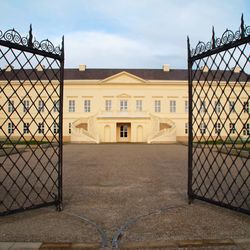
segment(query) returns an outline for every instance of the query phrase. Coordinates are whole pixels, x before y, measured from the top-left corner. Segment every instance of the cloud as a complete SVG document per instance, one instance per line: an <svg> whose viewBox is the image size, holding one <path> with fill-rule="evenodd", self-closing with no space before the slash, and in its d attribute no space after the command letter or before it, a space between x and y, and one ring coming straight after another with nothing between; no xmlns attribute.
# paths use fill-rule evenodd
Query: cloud
<svg viewBox="0 0 250 250"><path fill-rule="evenodd" d="M77 66L79 64L86 64L90 67L133 67L160 67L164 62L159 55L165 54L166 55L171 54L175 51L179 51L177 47L171 44L170 44L164 48L159 48L143 42L139 40L136 40L114 34L110 34L103 32L74 32L65 35L65 42L66 64L67 67Z"/></svg>

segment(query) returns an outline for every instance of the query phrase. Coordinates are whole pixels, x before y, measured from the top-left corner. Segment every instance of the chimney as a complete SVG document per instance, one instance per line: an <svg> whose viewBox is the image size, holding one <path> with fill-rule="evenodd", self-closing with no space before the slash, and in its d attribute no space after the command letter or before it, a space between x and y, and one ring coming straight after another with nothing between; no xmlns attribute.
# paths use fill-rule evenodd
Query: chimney
<svg viewBox="0 0 250 250"><path fill-rule="evenodd" d="M43 71L45 67L44 65L39 64L36 66L36 70L39 71Z"/></svg>
<svg viewBox="0 0 250 250"><path fill-rule="evenodd" d="M12 71L14 68L12 65L6 65L5 67L5 71L8 72Z"/></svg>
<svg viewBox="0 0 250 250"><path fill-rule="evenodd" d="M163 71L165 72L169 72L170 70L170 65L168 64L163 64Z"/></svg>
<svg viewBox="0 0 250 250"><path fill-rule="evenodd" d="M240 66L234 66L236 67L232 68L233 72L236 73L240 73L241 71L241 70Z"/></svg>
<svg viewBox="0 0 250 250"><path fill-rule="evenodd" d="M85 71L86 69L86 65L84 64L80 64L79 67L79 71Z"/></svg>
<svg viewBox="0 0 250 250"><path fill-rule="evenodd" d="M208 66L206 65L202 67L201 68L202 71L207 73L209 70Z"/></svg>

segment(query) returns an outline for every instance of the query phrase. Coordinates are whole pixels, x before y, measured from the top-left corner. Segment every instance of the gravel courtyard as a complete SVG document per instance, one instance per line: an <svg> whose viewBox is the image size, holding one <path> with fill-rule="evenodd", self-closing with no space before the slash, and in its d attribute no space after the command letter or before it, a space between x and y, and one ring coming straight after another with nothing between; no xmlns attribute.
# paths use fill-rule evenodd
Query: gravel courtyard
<svg viewBox="0 0 250 250"><path fill-rule="evenodd" d="M187 146L176 144L168 145L122 144L102 144L98 145L66 144L64 148L63 184L64 208L63 212L55 212L54 207L44 208L0 218L0 241L32 241L55 242L81 242L115 246L133 242L170 240L211 239L239 239L250 238L250 217L246 215L197 201L188 206L186 191L187 187Z"/></svg>

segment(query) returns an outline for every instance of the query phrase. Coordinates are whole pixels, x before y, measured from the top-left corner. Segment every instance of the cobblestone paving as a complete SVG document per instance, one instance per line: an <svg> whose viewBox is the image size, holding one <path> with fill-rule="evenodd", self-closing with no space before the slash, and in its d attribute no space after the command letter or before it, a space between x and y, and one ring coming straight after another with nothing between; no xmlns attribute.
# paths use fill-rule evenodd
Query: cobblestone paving
<svg viewBox="0 0 250 250"><path fill-rule="evenodd" d="M0 241L25 241L48 242L76 242L95 243L117 246L135 242L180 240L219 239L239 239L250 238L250 217L246 215L197 201L191 205L187 204L186 190L187 186L187 146L176 144L168 145L120 144L83 145L78 144L69 144L64 146L64 168L63 172L64 178L63 182L64 188L64 211L60 213L54 211L53 207L45 208L0 218Z"/></svg>

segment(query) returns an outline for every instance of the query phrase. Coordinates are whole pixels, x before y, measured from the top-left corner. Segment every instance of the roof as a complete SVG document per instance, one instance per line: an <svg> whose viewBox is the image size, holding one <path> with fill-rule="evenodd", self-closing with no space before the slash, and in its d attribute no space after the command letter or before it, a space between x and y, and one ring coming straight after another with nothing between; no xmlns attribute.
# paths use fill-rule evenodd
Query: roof
<svg viewBox="0 0 250 250"><path fill-rule="evenodd" d="M96 79L102 80L111 76L119 73L124 71L129 73L146 80L187 80L188 78L187 70L183 69L172 69L168 72L165 72L161 69L93 69L89 68L91 69L87 69L84 71L80 71L77 69L65 69L65 79L72 80L81 79L98 80Z"/></svg>
<svg viewBox="0 0 250 250"><path fill-rule="evenodd" d="M159 80L188 81L188 69L172 69L169 71L164 71L161 69L96 69L92 68L81 71L77 68L66 68L64 71L64 80L102 80L125 71L136 76L146 80ZM44 71L39 71L28 69L24 69L18 70L17 69L10 71L0 71L0 80L26 80L28 75L30 80L37 80L38 78L42 80L51 79L59 79L60 73L58 69L56 70L49 69ZM241 74L230 71L212 71L213 74L209 74L208 80L213 80L212 77L213 75L214 80L223 81L250 81L250 75L243 72ZM196 81L201 75L201 80L205 80L207 73L199 69L196 73L195 77Z"/></svg>

